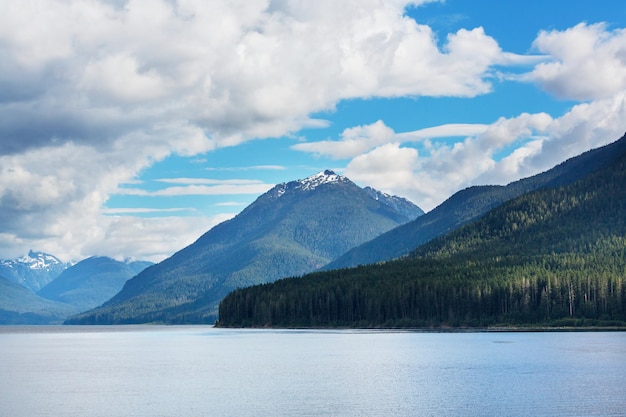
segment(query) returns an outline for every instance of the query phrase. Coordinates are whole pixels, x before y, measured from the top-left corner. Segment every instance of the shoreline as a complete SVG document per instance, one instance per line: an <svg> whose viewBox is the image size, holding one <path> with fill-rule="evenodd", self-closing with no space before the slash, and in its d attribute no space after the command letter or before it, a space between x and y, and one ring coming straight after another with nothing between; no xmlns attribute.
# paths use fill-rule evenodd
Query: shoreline
<svg viewBox="0 0 626 417"><path fill-rule="evenodd" d="M626 332L626 326L556 326L552 327L548 326L505 326L483 327L344 327L340 326L336 327L292 327L270 326L253 326L247 327L225 326L214 325L215 328L223 329L286 330L342 330L365 331L398 332L439 333L502 333L506 332L533 333L572 332Z"/></svg>

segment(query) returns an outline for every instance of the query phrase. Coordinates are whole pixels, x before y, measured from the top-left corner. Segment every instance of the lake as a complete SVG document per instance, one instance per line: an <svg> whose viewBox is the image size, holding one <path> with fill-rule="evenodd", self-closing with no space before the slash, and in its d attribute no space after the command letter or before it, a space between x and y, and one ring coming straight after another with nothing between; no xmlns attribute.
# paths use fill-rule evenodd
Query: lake
<svg viewBox="0 0 626 417"><path fill-rule="evenodd" d="M71 416L373 416L626 416L626 332L538 333L495 332L447 333L394 332L388 331L252 330L217 329L209 326L0 327L0 417Z"/></svg>

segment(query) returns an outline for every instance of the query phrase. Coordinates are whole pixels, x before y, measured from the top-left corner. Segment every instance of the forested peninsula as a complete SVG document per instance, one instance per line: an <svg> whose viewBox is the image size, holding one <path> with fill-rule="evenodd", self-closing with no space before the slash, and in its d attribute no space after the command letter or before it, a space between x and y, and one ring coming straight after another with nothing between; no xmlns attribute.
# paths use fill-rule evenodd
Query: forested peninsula
<svg viewBox="0 0 626 417"><path fill-rule="evenodd" d="M424 245L402 259L377 264L320 272L236 290L220 303L218 327L343 327L366 328L480 328L498 326L533 327L605 327L626 329L626 187L626 158L623 154L616 162L568 186L541 190L524 195L500 206L478 220Z"/></svg>

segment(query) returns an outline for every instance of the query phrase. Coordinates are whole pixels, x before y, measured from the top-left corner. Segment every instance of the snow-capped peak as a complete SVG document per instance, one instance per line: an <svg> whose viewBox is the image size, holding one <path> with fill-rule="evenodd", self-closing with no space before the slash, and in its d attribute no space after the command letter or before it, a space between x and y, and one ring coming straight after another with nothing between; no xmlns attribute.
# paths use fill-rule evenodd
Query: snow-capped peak
<svg viewBox="0 0 626 417"><path fill-rule="evenodd" d="M304 179L297 181L301 183L301 188L304 190L312 190L319 186L323 184L342 181L345 178L329 170L325 170Z"/></svg>
<svg viewBox="0 0 626 417"><path fill-rule="evenodd" d="M285 194L289 190L295 190L310 191L315 189L321 185L336 182L350 182L347 178L337 174L330 170L325 170L307 178L279 184L272 190L274 197L280 197Z"/></svg>
<svg viewBox="0 0 626 417"><path fill-rule="evenodd" d="M6 260L2 261L2 264L9 267L12 267L18 264L23 265L33 270L50 270L50 269L63 264L60 260L52 255L47 254L42 252L36 252L31 250L27 255L18 258L13 260Z"/></svg>

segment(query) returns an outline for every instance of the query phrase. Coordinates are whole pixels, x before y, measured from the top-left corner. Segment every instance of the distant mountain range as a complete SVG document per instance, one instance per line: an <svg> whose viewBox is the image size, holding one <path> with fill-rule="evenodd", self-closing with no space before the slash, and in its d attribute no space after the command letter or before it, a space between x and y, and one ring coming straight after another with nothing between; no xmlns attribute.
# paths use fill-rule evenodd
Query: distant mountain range
<svg viewBox="0 0 626 417"><path fill-rule="evenodd" d="M234 218L211 229L192 244L160 263L148 268L126 283L122 291L101 307L70 319L67 323L88 323L99 324L156 322L173 323L212 323L216 321L219 301L233 289L261 283L267 283L286 276L300 275L318 269L346 251L420 215L424 212L407 200L357 186L347 178L328 170L304 179L280 184L261 196Z"/></svg>
<svg viewBox="0 0 626 417"><path fill-rule="evenodd" d="M289 276L299 276L320 268L328 270L389 260L403 256L427 242L481 217L503 203L535 190L554 188L572 183L615 162L626 149L626 138L569 160L544 173L503 186L471 187L456 194L427 215L416 209L413 221L403 212L407 200L390 197L371 189L362 189L346 178L328 170L306 179L277 185L232 219L213 228L193 244L127 282L122 291L101 307L71 318L68 322L96 324L160 322L173 323L211 323L216 319L218 303L232 290L270 282Z"/></svg>
<svg viewBox="0 0 626 417"><path fill-rule="evenodd" d="M222 223L208 231L195 242L162 262L145 268L145 263L134 267L105 258L90 258L68 269L48 284L23 275L55 265L54 257L32 252L20 262L1 261L8 277L2 283L14 299L0 298L0 319L21 321L27 312L42 311L38 304L44 303L43 312L35 320L57 320L69 311L74 315L65 322L75 324L165 323L213 323L217 319L219 302L235 289L237 294L253 294L239 289L273 282L284 277L305 276L305 280L325 275L304 275L320 269L347 277L352 273L347 267L370 265L359 269L368 271L366 281L385 269L386 262L397 266L392 260L410 256L421 258L428 255L416 255L422 248L431 248L448 234L498 212L512 203L526 196L579 184L619 164L626 152L626 136L611 144L585 153L538 175L503 186L477 186L460 191L427 214L406 199L385 194L369 187L361 188L345 177L330 171L321 172L305 179L279 184L263 195L231 220ZM277 311L300 301L285 298L278 304L270 297L271 303L253 307L272 318ZM319 291L331 290L324 295L327 307L350 287L339 289L323 280ZM407 274L424 274L409 266L408 270L396 270L390 275L385 271L385 279L394 282ZM49 300L19 291L9 281L25 286L27 281ZM521 248L498 243L478 249L481 257L498 247L517 251ZM380 299L389 289L383 285L367 296L372 300ZM20 296L33 305L32 309L15 308L15 298ZM453 275L468 273L455 262L445 272ZM354 289L353 300L369 293ZM594 179L594 187L618 173L611 173L603 180ZM394 294L401 294L409 289L394 288ZM239 298L241 306L254 302L254 297L244 302ZM309 296L311 288L307 288L298 296ZM611 201L606 193L596 199ZM466 242L455 241L452 245L468 246ZM550 301L563 307L563 299ZM613 191L620 191L619 185L612 183ZM463 252L460 257L468 260L468 252ZM418 323L400 320L393 323ZM550 248L552 237L546 237ZM521 219L529 216L522 212Z"/></svg>
<svg viewBox="0 0 626 417"><path fill-rule="evenodd" d="M126 281L153 263L138 261L118 261L105 257L92 257L72 265L64 264L52 255L31 251L28 256L9 261L1 261L4 268L3 272L10 271L12 280L0 275L0 324L60 324L69 316L98 306L119 292ZM49 282L36 292L23 284L28 281L32 286L37 286L44 282ZM51 271L59 272L57 277ZM61 269L58 265L65 265Z"/></svg>
<svg viewBox="0 0 626 417"><path fill-rule="evenodd" d="M34 292L38 291L61 274L65 269L72 265L63 262L54 256L41 252L36 252L31 250L28 255L9 260L0 260L0 276L25 287Z"/></svg>
<svg viewBox="0 0 626 417"><path fill-rule="evenodd" d="M49 300L56 301L74 306L79 311L85 311L101 305L120 291L127 280L154 263L142 261L132 261L122 262L106 257L91 257L80 262L62 272L60 276L38 291L37 295Z"/></svg>
<svg viewBox="0 0 626 417"><path fill-rule="evenodd" d="M12 280L0 276L0 325L35 324L61 324L67 317L80 311L74 307L69 305L45 299L36 295L34 292L22 285L16 283Z"/></svg>
<svg viewBox="0 0 626 417"><path fill-rule="evenodd" d="M626 328L626 137L614 144L586 153L534 178L498 190L515 194L520 189L532 186L538 189L510 200L473 221L414 249L408 256L392 261L344 269L325 271L234 291L221 302L219 325L239 327L259 326L298 327L485 327L489 326L584 327ZM459 193L450 200L464 203L455 209L474 207L479 209L502 199L501 194L494 194L492 189L482 187L476 190ZM412 223L411 227L445 220L434 210L434 216L425 215ZM438 209L451 215L456 212L449 200ZM406 240L401 230L415 231L408 226L402 226L391 233ZM455 221L477 215L476 211L453 217ZM374 240L388 239L389 234Z"/></svg>

